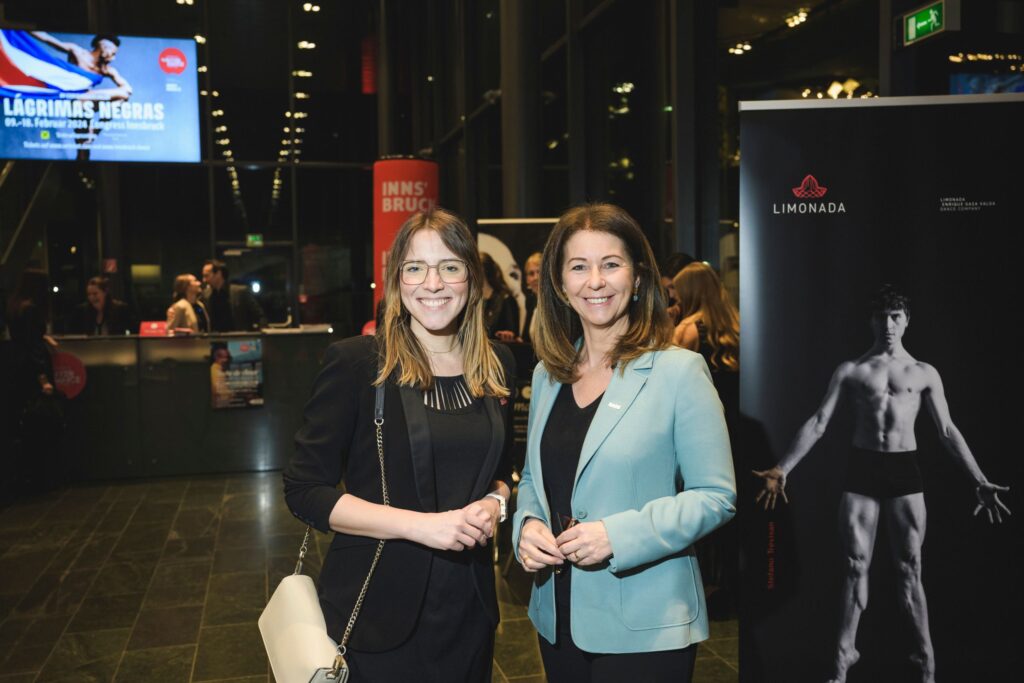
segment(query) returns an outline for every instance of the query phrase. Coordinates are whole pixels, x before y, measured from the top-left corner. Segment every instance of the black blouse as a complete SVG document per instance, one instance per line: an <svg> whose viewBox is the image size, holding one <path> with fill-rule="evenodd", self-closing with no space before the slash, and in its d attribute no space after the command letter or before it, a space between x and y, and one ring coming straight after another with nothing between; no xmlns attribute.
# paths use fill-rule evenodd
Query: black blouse
<svg viewBox="0 0 1024 683"><path fill-rule="evenodd" d="M576 471L584 442L591 423L604 394L582 408L577 405L571 384L563 384L552 408L543 433L541 443L541 461L545 491L552 517L552 532L557 537L563 530L563 519L572 515L571 501ZM568 634L570 626L569 615L571 568L567 562L562 571L556 575L555 591L558 629L560 633Z"/></svg>

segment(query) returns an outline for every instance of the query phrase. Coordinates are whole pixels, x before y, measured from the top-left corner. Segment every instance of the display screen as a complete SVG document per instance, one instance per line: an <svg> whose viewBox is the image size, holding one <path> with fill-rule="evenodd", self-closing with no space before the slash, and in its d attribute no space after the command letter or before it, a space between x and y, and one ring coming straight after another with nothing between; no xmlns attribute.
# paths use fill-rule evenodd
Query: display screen
<svg viewBox="0 0 1024 683"><path fill-rule="evenodd" d="M0 132L0 157L12 159L178 162L199 162L200 158L196 46L191 39L60 33L0 29L0 93L3 110Z"/></svg>

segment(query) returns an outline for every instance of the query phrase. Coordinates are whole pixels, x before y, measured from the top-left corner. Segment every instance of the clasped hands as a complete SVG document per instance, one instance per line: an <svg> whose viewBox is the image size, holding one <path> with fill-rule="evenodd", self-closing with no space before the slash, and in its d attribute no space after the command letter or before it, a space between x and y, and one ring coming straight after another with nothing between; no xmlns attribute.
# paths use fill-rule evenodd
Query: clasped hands
<svg viewBox="0 0 1024 683"><path fill-rule="evenodd" d="M544 522L536 518L532 518L523 523L518 548L518 554L522 565L525 570L532 573L549 566L559 566L568 561L580 567L598 565L607 560L612 554L612 548L603 522L578 523L563 532L556 538Z"/></svg>
<svg viewBox="0 0 1024 683"><path fill-rule="evenodd" d="M422 517L414 540L434 549L460 551L477 546L486 546L488 539L492 538L497 529L500 516L500 505L494 498L486 497L462 508L438 513L427 513Z"/></svg>

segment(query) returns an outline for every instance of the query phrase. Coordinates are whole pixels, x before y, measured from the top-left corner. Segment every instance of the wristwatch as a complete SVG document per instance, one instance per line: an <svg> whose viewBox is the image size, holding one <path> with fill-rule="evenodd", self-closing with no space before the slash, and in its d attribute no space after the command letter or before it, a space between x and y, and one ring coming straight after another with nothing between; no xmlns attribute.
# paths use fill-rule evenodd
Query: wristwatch
<svg viewBox="0 0 1024 683"><path fill-rule="evenodd" d="M486 495L486 497L491 497L495 499L499 502L499 511L500 509L499 522L501 523L505 522L507 518L507 502L504 496L496 492L491 492Z"/></svg>

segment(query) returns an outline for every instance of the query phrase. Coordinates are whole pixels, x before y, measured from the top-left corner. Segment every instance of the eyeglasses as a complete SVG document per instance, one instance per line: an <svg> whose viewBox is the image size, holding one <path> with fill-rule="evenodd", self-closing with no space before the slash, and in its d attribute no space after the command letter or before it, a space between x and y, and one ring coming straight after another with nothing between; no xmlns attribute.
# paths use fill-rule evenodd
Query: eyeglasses
<svg viewBox="0 0 1024 683"><path fill-rule="evenodd" d="M413 285L419 285L425 282L431 268L435 268L441 281L447 284L455 284L467 281L468 277L468 266L464 261L455 259L445 259L434 265L429 264L424 261L405 261L400 266L402 284Z"/></svg>

